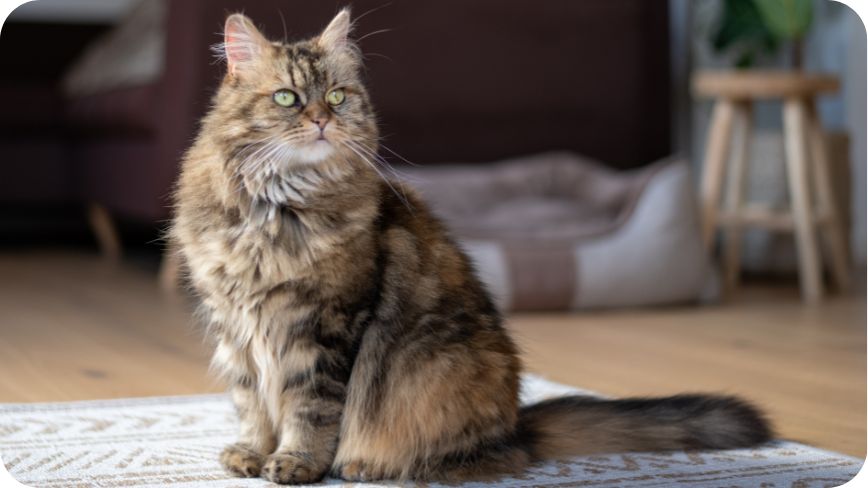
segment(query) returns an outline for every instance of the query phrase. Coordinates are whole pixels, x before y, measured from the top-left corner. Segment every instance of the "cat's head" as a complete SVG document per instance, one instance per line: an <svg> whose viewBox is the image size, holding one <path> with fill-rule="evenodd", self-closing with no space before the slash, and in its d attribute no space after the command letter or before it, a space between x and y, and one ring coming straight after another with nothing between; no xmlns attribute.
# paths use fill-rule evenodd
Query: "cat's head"
<svg viewBox="0 0 868 488"><path fill-rule="evenodd" d="M289 170L311 166L349 164L360 157L370 158L376 147L377 133L374 114L360 75L361 54L349 36L352 25L349 10L343 9L328 25L321 34L313 38L289 44L268 41L249 18L241 14L232 14L226 19L224 41L218 50L226 63L226 76L216 99L214 110L220 114L218 130L234 155L238 173Z"/></svg>

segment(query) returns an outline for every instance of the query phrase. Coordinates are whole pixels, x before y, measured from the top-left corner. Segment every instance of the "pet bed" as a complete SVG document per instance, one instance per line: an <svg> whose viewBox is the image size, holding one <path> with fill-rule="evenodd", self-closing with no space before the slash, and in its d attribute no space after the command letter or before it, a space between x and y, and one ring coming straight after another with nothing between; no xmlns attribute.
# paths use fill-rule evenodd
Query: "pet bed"
<svg viewBox="0 0 868 488"><path fill-rule="evenodd" d="M572 153L555 152L520 158L487 165L452 165L405 169L400 172L444 220L474 262L480 276L503 310L556 310L649 305L691 301L700 298L706 288L709 267L701 241L695 204L687 163L679 160L664 160L635 171L615 171Z"/></svg>

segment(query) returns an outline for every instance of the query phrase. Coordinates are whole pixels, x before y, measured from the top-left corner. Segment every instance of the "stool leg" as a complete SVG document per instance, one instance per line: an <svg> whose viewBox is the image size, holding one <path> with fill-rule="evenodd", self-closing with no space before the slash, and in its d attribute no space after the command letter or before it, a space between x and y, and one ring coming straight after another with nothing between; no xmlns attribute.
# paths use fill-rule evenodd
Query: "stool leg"
<svg viewBox="0 0 868 488"><path fill-rule="evenodd" d="M735 113L737 128L734 158L732 162L730 178L727 186L726 205L730 215L740 216L744 205L744 195L746 180L746 167L749 155L752 132L752 104L746 101L735 104ZM725 284L727 291L732 291L738 286L740 267L740 254L743 228L741 222L734 220L727 225L724 234L725 238L723 260L723 267Z"/></svg>
<svg viewBox="0 0 868 488"><path fill-rule="evenodd" d="M101 253L106 261L113 262L118 262L122 254L122 246L119 234L109 211L103 206L97 203L93 202L88 205L88 221L92 231L96 238Z"/></svg>
<svg viewBox="0 0 868 488"><path fill-rule="evenodd" d="M807 178L808 162L805 145L807 132L807 112L805 100L791 97L784 102L784 121L785 143L790 200L794 218L802 295L804 300L811 303L819 301L822 296L822 283L820 273L820 267L811 201L810 189Z"/></svg>
<svg viewBox="0 0 868 488"><path fill-rule="evenodd" d="M705 157L703 165L703 171L701 187L702 235L706 247L709 251L713 248L714 233L717 223L719 201L724 179L724 170L728 153L733 120L734 106L732 100L722 99L717 101L714 107L710 125Z"/></svg>
<svg viewBox="0 0 868 488"><path fill-rule="evenodd" d="M818 208L818 214L824 217L823 225L825 232L821 233L825 239L831 263L832 276L839 290L846 290L849 286L850 277L847 250L839 210L834 199L830 175L830 164L821 125L814 106L812 102L808 108L808 130L811 153L811 166L816 192Z"/></svg>

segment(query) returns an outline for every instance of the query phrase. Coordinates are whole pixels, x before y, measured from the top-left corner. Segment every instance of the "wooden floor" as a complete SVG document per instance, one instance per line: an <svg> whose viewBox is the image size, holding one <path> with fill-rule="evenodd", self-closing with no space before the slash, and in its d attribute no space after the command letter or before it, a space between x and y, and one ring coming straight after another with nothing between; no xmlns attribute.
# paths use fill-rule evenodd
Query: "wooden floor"
<svg viewBox="0 0 868 488"><path fill-rule="evenodd" d="M720 391L744 395L768 410L781 436L861 457L865 457L866 422L866 316L864 288L851 296L834 298L818 307L801 306L794 286L775 289L749 289L732 303L720 306L671 308L597 313L515 315L508 321L525 353L527 368L551 379L614 395L662 395L686 391ZM135 396L187 394L221 390L207 375L207 350L183 303L159 293L154 275L130 265L112 268L91 255L68 253L7 254L0 258L0 402L54 401Z"/></svg>

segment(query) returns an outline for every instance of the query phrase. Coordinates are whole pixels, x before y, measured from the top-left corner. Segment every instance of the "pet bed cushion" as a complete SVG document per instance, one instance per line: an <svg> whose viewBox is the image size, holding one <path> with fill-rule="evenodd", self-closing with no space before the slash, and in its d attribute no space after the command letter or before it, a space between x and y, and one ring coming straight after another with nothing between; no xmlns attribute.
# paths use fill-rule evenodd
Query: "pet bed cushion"
<svg viewBox="0 0 868 488"><path fill-rule="evenodd" d="M617 172L575 154L558 152L513 159L489 165L455 165L406 169L405 178L445 221L474 262L481 277L503 310L551 310L650 305L689 301L699 298L705 287L708 266L701 239L687 163L677 160L664 160L638 170Z"/></svg>

